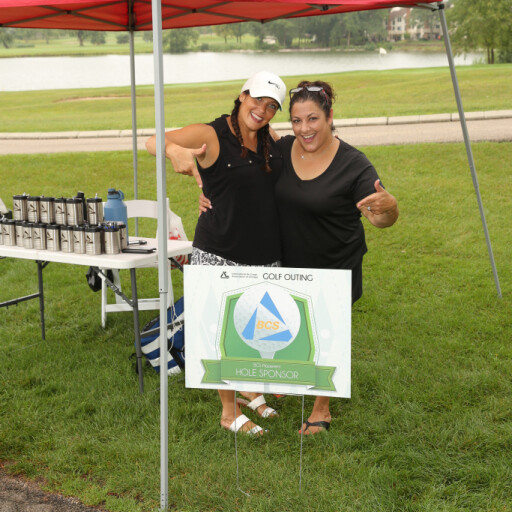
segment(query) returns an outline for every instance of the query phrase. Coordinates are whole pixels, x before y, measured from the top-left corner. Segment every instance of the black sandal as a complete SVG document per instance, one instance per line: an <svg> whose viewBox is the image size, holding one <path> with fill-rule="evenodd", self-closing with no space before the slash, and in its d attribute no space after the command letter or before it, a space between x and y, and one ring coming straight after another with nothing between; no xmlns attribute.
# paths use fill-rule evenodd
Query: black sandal
<svg viewBox="0 0 512 512"><path fill-rule="evenodd" d="M308 431L309 427L319 427L324 429L324 431L328 431L330 427L330 422L325 421L309 422L309 420L305 420L304 425L305 423L306 427L301 433L303 434L307 431ZM313 433L312 433L308 435L313 435L317 433L322 432L321 431Z"/></svg>

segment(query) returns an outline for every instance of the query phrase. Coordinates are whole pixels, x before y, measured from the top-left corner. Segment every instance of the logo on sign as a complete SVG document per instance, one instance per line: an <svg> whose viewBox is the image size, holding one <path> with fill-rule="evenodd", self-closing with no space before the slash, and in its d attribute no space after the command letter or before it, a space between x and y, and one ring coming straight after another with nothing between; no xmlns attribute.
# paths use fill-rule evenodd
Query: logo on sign
<svg viewBox="0 0 512 512"><path fill-rule="evenodd" d="M247 345L259 352L261 357L267 359L273 359L276 352L287 347L295 340L300 328L301 319L298 307L291 295L278 286L268 283L264 283L250 288L241 295L236 303L233 316L235 328L238 334Z"/></svg>

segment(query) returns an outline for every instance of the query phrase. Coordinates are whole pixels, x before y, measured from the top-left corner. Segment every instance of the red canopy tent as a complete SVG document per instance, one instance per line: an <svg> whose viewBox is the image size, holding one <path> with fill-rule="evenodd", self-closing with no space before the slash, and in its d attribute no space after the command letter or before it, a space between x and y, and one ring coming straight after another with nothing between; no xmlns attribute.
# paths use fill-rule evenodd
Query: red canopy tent
<svg viewBox="0 0 512 512"><path fill-rule="evenodd" d="M162 29L203 26L251 21L266 22L278 19L330 14L365 10L389 8L396 6L407 7L417 6L422 3L415 0L281 0L161 0ZM129 30L152 30L152 8L150 0L77 0L73 1L59 0L0 0L0 26L59 29L124 31ZM442 0L435 0L434 5Z"/></svg>
<svg viewBox="0 0 512 512"><path fill-rule="evenodd" d="M166 259L166 195L163 86L162 29L181 28L253 21L264 23L279 19L333 14L376 9L388 9L394 7L414 7L430 9L439 13L468 160L478 203L498 295L501 299L501 292L482 204L468 132L454 65L442 0L436 0L426 3L414 0L153 0L76 0L71 2L66 0L0 0L0 27L37 28L112 31L130 31L132 90L132 116L134 147L135 197L137 192L136 132L133 45L133 35L134 31L153 30L155 77L155 123L157 134L157 187L159 206L159 246L165 249L159 253L159 285L162 305L160 313L162 366L167 367L166 326L167 315L165 308L168 289ZM161 421L161 509L168 509L168 461L167 438L168 393L166 372L161 372L160 387Z"/></svg>

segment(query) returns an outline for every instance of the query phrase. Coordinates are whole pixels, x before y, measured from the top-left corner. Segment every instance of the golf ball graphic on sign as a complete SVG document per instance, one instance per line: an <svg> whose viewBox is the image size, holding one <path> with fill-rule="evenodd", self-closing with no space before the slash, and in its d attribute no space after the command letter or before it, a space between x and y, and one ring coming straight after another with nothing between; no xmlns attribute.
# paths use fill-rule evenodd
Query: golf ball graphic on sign
<svg viewBox="0 0 512 512"><path fill-rule="evenodd" d="M239 297L234 310L234 323L237 333L247 345L259 352L261 357L267 359L273 359L275 352L284 349L293 342L300 328L300 312L293 298L280 287L267 283L263 283L250 288Z"/></svg>

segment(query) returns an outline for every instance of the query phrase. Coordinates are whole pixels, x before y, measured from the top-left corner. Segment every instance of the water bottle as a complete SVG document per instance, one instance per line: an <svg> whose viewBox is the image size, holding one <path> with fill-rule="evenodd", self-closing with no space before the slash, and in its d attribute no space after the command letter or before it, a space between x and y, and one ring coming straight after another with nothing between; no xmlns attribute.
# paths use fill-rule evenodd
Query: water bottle
<svg viewBox="0 0 512 512"><path fill-rule="evenodd" d="M104 207L103 213L103 217L105 221L110 222L112 221L117 222L122 222L128 227L127 211L127 207L123 201L124 197L124 193L120 190L117 190L111 187L108 191L107 200Z"/></svg>

